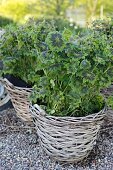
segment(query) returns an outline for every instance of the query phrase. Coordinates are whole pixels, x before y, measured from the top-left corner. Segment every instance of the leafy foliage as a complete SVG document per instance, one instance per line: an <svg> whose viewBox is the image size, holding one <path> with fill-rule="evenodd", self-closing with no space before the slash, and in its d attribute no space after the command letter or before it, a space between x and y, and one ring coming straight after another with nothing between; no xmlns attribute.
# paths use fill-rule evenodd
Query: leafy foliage
<svg viewBox="0 0 113 170"><path fill-rule="evenodd" d="M54 31L56 32L53 32L49 33L48 38L47 36L46 42L48 45L51 51L55 51L59 52L63 50L65 45L64 41L63 43L63 38L61 34L61 33Z"/></svg>
<svg viewBox="0 0 113 170"><path fill-rule="evenodd" d="M36 19L38 18L35 19L37 24L40 22L42 22L44 20L49 23L53 25L54 25L55 29L58 31L63 31L65 27L66 28L71 30L75 30L77 32L81 31L82 28L81 28L77 26L76 25L75 23L71 23L66 19L65 19L62 17L41 17L43 18L39 17L41 18ZM75 28L76 26L76 30Z"/></svg>
<svg viewBox="0 0 113 170"><path fill-rule="evenodd" d="M93 22L92 26L95 32L98 32L101 36L101 34L105 34L107 37L107 42L110 44L112 53L113 55L113 18L112 18L108 20L98 20Z"/></svg>
<svg viewBox="0 0 113 170"><path fill-rule="evenodd" d="M73 33L70 29L65 29L61 31L56 30L55 25L45 21L37 23L31 20L26 25L13 27L14 26L9 26L6 31L1 40L0 45L0 56L4 63L4 73L9 73L15 76L20 78L30 84L34 84L34 89L32 94L30 98L32 102L40 104L50 115L63 116L82 116L100 111L104 107L105 103L104 99L100 92L104 88L109 86L113 80L113 53L112 38L106 34L106 31L101 32L97 30L96 26L91 30L89 29L82 34L78 35ZM107 102L112 107L112 97L110 97Z"/></svg>
<svg viewBox="0 0 113 170"><path fill-rule="evenodd" d="M43 50L44 47L45 49L44 42L47 34L50 30L54 30L54 27L53 27L47 23L43 22L36 25L36 23L31 21L31 22L23 26L8 26L6 31L1 40L0 45L0 51L1 57L3 61L4 65L4 70L3 68L4 74L8 73L20 78L30 84L33 83L33 80L30 76L29 78L29 74L31 75L32 72L35 71L35 67L38 65L37 60L37 56L39 52Z"/></svg>
<svg viewBox="0 0 113 170"><path fill-rule="evenodd" d="M112 56L110 62L111 60L111 65L113 66L113 18L106 20L100 20L94 21L92 25L93 27L93 29L94 31L99 33L101 37L102 34L106 35L107 39L107 44L109 44ZM108 98L107 103L109 106L113 108L113 94L110 94L112 95ZM110 69L109 68L107 72L111 78L112 76L113 78L113 67Z"/></svg>
<svg viewBox="0 0 113 170"><path fill-rule="evenodd" d="M11 20L11 19L0 16L0 27L4 27L9 24L13 24L13 20Z"/></svg>
<svg viewBox="0 0 113 170"><path fill-rule="evenodd" d="M41 52L38 56L38 62L40 66L36 69L39 71L43 70L43 75L38 77L34 87L34 90L31 99L34 103L38 101L41 105L48 113L52 115L63 116L81 116L97 112L102 109L105 104L100 92L101 89L110 85L113 80L113 66L112 61L113 63L113 57L110 49L110 45L107 41L107 37L104 33L100 36L99 32L91 31L89 32L91 33L81 38L79 36L75 36L66 30L65 29L63 33L56 31L49 33L45 41L47 48L45 52L45 57Z"/></svg>
<svg viewBox="0 0 113 170"><path fill-rule="evenodd" d="M113 33L113 18L112 18L108 20L97 20L92 23L92 26L94 30L100 32L98 33L103 33L107 35L108 38L110 38L110 37Z"/></svg>

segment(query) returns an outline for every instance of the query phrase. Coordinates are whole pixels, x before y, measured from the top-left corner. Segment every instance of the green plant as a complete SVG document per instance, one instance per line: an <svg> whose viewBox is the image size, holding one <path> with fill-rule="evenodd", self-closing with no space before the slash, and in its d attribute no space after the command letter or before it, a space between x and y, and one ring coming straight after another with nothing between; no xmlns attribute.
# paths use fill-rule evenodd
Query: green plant
<svg viewBox="0 0 113 170"><path fill-rule="evenodd" d="M2 28L9 24L13 24L14 23L13 20L10 19L2 16L0 16L0 27Z"/></svg>
<svg viewBox="0 0 113 170"><path fill-rule="evenodd" d="M102 34L106 34L108 39L112 36L113 32L113 18L106 20L97 20L92 23L92 26L93 30L98 32Z"/></svg>
<svg viewBox="0 0 113 170"><path fill-rule="evenodd" d="M30 84L34 84L33 83L34 80L32 76L28 76L31 75L35 70L35 69L38 65L37 61L37 57L38 53L42 51L45 46L45 39L48 32L54 30L54 26L53 28L50 24L44 22L40 22L37 26L35 22L31 21L25 25L21 26L8 26L0 42L0 55L3 61L4 65L3 73L6 74L11 74L25 81Z"/></svg>
<svg viewBox="0 0 113 170"><path fill-rule="evenodd" d="M66 28L71 30L77 33L81 31L83 28L81 28L74 23L70 23L69 20L65 19L62 17L43 17L45 18L41 18L35 19L37 24L40 22L42 22L44 20L48 23L52 24L53 25L54 25L56 31L62 31Z"/></svg>
<svg viewBox="0 0 113 170"><path fill-rule="evenodd" d="M64 116L82 116L96 112L100 111L104 107L105 103L104 99L100 92L101 89L110 85L113 80L113 56L110 49L110 45L107 41L107 36L104 34L100 35L98 32L92 31L88 34L82 38L78 36L73 37L73 34L69 30L65 29L62 33L57 31L51 32L47 35L46 41L45 41L47 48L44 56L42 51L37 57L40 67L37 68L38 71L43 71L43 76L37 76L37 78L34 86L34 90L32 94L31 99L34 103L38 101L41 106L51 115Z"/></svg>
<svg viewBox="0 0 113 170"><path fill-rule="evenodd" d="M93 22L92 27L94 31L99 33L101 36L101 34L105 34L107 37L107 41L110 45L112 54L113 54L113 18L106 20L98 20Z"/></svg>
<svg viewBox="0 0 113 170"><path fill-rule="evenodd" d="M113 18L105 20L97 20L92 23L92 27L94 31L100 34L100 36L104 34L105 36L106 34L107 40L106 38L107 44L109 44L112 56L111 55L111 59L109 59L111 62L112 67L113 65ZM107 104L113 108L113 104L112 106L113 100L113 94L110 94L112 95L108 98L107 103ZM113 67L111 71L109 71L109 74L112 78L113 74Z"/></svg>

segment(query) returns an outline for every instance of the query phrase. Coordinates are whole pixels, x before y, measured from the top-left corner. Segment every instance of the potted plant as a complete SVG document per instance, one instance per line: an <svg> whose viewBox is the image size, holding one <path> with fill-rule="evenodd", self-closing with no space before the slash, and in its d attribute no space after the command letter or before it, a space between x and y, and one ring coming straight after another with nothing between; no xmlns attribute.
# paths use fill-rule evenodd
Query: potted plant
<svg viewBox="0 0 113 170"><path fill-rule="evenodd" d="M111 60L113 61L112 55L110 49L110 45L106 42L107 37L103 34L101 37L98 33L91 30L89 34L83 38L79 38L79 36L74 36L69 30L65 29L62 33L55 31L49 33L45 41L47 48L43 56L43 53L41 53L37 56L40 67L38 67L39 71L43 70L44 74L42 76L38 76L36 81L35 79L34 89L30 98L31 98L32 105L30 107L31 114L33 115L33 119L36 126L40 141L41 146L46 152L50 156L55 159L59 161L74 162L81 160L89 154L93 147L97 138L97 134L103 121L105 113L107 100L106 102L101 93L101 89L110 85L113 78L111 75L113 70L113 66ZM112 104L112 98L109 98L109 104ZM36 104L38 99L42 102Z"/></svg>
<svg viewBox="0 0 113 170"><path fill-rule="evenodd" d="M107 42L110 46L111 52L113 56L113 18L110 19L106 20L98 20L93 22L92 26L94 31L99 33L101 36L101 34L105 34L107 37ZM105 98L108 98L111 94L113 97L113 82L112 80L112 85L111 85L107 88L102 89L102 93L104 94ZM113 119L112 110L112 108L109 108L108 111L109 114L108 115L109 118L112 119ZM111 63L113 66L113 62L111 58ZM112 77L113 75L113 74L111 75Z"/></svg>
<svg viewBox="0 0 113 170"><path fill-rule="evenodd" d="M31 121L31 116L29 112L29 101L28 97L31 92L33 83L35 78L32 74L36 69L38 64L37 61L37 56L39 52L45 48L46 48L44 42L46 35L49 31L50 30L54 30L54 27L44 22L42 22L37 25L34 21L30 21L30 22L22 26L11 26L11 25L7 27L5 32L3 36L2 37L0 44L0 50L1 56L3 63L3 73L4 81L11 97L12 102L14 107L17 112L17 115L26 121Z"/></svg>

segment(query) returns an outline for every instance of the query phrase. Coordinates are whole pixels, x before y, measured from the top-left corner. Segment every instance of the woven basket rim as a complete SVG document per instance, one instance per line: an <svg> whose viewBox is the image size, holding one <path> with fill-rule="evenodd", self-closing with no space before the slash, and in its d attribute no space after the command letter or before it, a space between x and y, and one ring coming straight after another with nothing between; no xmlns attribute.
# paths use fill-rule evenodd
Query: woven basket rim
<svg viewBox="0 0 113 170"><path fill-rule="evenodd" d="M38 104L34 104L33 106L30 102L30 108L34 108L32 109L37 110L38 109L39 110L39 114L47 118L60 119L64 120L62 119L66 120L64 119L71 119L69 120L73 119L71 120L77 119L75 120L79 119L80 120L81 119L82 120L86 119L90 117L92 118L93 117L98 117L96 116L103 113L107 110L107 106L105 105L103 109L96 113L91 114L84 116L79 116L81 117L77 116L79 117L75 116L70 117L72 116L60 116L62 117L58 116L52 116L48 114L42 109L41 108ZM31 113L32 115L32 112Z"/></svg>
<svg viewBox="0 0 113 170"><path fill-rule="evenodd" d="M34 89L32 88L26 88L28 87L24 88L26 87L21 87L13 85L7 78L4 78L3 81L7 83L9 85L18 89L22 89L25 90L23 89L32 91Z"/></svg>
<svg viewBox="0 0 113 170"><path fill-rule="evenodd" d="M9 81L5 78L3 79L3 83L9 93L9 95L10 97L15 110L18 117L20 117L23 121L28 122L32 122L32 116L29 111L29 105L30 103L28 98L30 94L32 91L32 89L30 88L24 88L15 86Z"/></svg>

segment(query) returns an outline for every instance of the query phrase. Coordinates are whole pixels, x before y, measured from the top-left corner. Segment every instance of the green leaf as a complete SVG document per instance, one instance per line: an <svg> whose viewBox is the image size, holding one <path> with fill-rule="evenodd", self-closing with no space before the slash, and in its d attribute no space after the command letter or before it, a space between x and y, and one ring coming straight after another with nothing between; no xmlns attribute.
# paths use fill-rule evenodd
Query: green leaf
<svg viewBox="0 0 113 170"><path fill-rule="evenodd" d="M55 85L54 80L51 79L50 82L53 88L54 88Z"/></svg>
<svg viewBox="0 0 113 170"><path fill-rule="evenodd" d="M110 95L107 100L108 107L109 105L113 110L113 93L111 97Z"/></svg>
<svg viewBox="0 0 113 170"><path fill-rule="evenodd" d="M67 29L64 29L63 33L62 34L62 35L64 39L64 40L69 41L70 41L70 39L72 35L72 34L71 30Z"/></svg>

